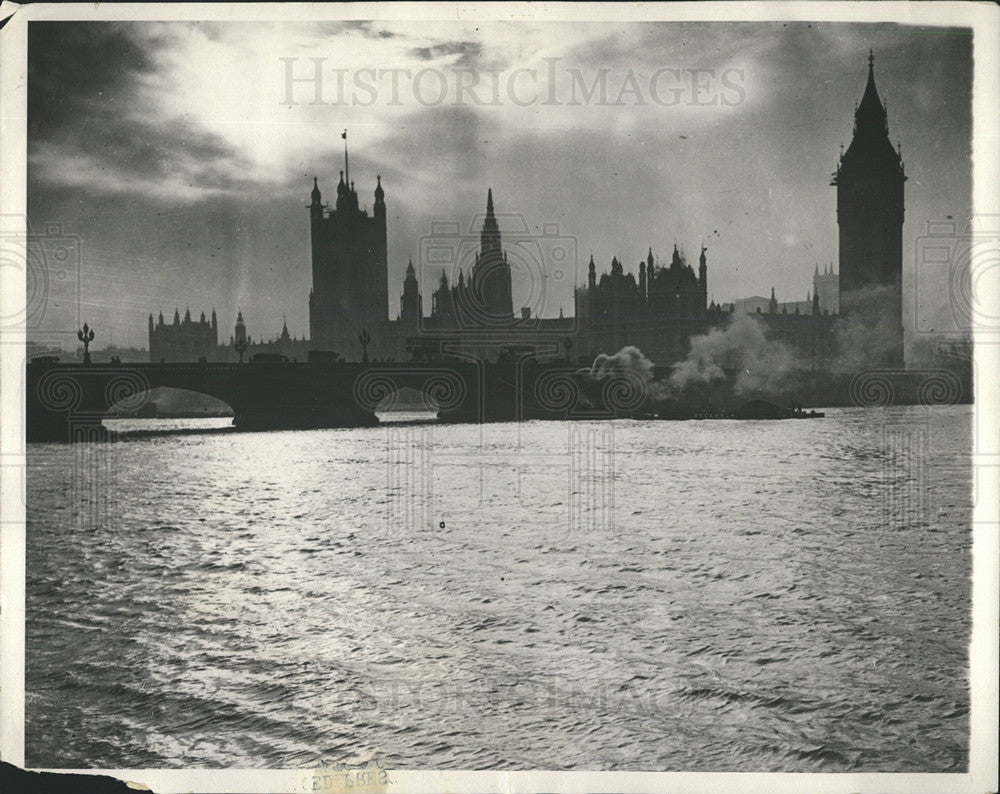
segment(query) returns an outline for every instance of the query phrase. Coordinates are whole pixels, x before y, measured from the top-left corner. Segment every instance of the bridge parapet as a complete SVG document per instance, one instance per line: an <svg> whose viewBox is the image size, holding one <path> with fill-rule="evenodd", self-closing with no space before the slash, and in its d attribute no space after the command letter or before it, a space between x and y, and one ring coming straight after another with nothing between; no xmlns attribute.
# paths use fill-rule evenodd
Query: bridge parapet
<svg viewBox="0 0 1000 794"><path fill-rule="evenodd" d="M376 409L391 407L391 399L405 387L420 391L428 408L437 409L439 420L454 422L520 421L529 419L608 418L630 414L645 400L645 385L633 372L606 373L599 383L564 363L541 363L531 358L505 362L399 363L308 363L266 362L251 364L187 363L88 365L37 362L27 365L27 436L29 441L72 441L71 427L100 428L108 410L117 405L136 411L148 400L151 388L170 387L208 394L231 406L236 429L249 430L376 426Z"/></svg>

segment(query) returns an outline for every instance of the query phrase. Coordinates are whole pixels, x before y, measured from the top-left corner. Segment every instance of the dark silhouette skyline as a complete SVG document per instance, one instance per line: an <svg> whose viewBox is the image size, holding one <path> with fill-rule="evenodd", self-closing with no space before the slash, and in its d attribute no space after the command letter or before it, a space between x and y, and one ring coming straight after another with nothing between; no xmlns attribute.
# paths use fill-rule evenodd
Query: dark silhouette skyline
<svg viewBox="0 0 1000 794"><path fill-rule="evenodd" d="M676 236L694 250L702 239L711 251L714 277L709 299L720 303L777 289L780 301L802 300L811 287L813 270L837 259L834 196L817 188L851 135L850 112L858 101L858 65L874 45L882 85L888 85L893 131L904 131L907 160L922 170L908 185L904 253L930 220L967 215L969 200L971 44L967 31L878 25L804 24L628 24L620 26L525 26L520 61L504 36L485 23L478 32L458 26L386 26L393 36L377 37L357 28L327 28L321 40L307 25L274 32L258 26L164 24L32 23L29 35L29 219L36 225L55 218L84 240L83 313L117 339L143 339L148 313L192 303L217 309L226 328L242 304L254 336L274 337L286 319L293 335L308 335L308 308L299 297L310 288L308 236L301 235L302 183L318 175L320 185L336 184L341 130L352 129L351 178L368 193L378 173L392 197L386 296L393 317L408 265L430 221L449 218L468 224L488 185L531 224L554 223L579 242L575 274L555 287L547 317L571 311L572 289L585 281L590 252L600 264L616 257L631 274L649 249L669 250ZM254 48L266 33L280 50L327 53L340 43L348 63L361 67L388 47L413 53L419 39L480 41L460 57L432 47L422 65L447 68L464 56L474 71L492 63L512 70L540 56L540 41L563 41L556 53L590 77L606 65L613 85L626 70L660 65L748 68L742 105L717 108L585 105L553 108L425 107L281 107L282 74L235 75L222 96L202 69L213 41L225 46L218 58ZM63 305L50 307L46 328L68 328ZM75 66L98 51L105 66L91 72ZM268 122L252 128L223 123L226 116ZM904 283L913 279L913 260L904 257ZM433 291L420 284L425 313ZM923 307L947 319L947 306Z"/></svg>

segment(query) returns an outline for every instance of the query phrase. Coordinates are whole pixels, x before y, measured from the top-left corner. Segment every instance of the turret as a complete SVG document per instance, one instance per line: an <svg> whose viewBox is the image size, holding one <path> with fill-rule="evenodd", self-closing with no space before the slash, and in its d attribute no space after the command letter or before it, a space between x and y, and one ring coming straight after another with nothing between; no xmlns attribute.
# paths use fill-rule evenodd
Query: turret
<svg viewBox="0 0 1000 794"><path fill-rule="evenodd" d="M247 342L246 328L241 310L239 309L234 331L235 331L234 336L236 342Z"/></svg>
<svg viewBox="0 0 1000 794"><path fill-rule="evenodd" d="M775 290L773 286L772 287L771 294L768 306L768 310L769 314L777 314L777 302L775 294Z"/></svg>
<svg viewBox="0 0 1000 794"><path fill-rule="evenodd" d="M411 324L419 322L422 315L422 298L419 292L419 287L412 261L410 258L406 271L402 295L400 301L400 319Z"/></svg>
<svg viewBox="0 0 1000 794"><path fill-rule="evenodd" d="M375 198L374 209L374 215L381 218L385 218L386 208L384 198L384 189L381 187L380 174L377 177L377 185L374 194Z"/></svg>
<svg viewBox="0 0 1000 794"><path fill-rule="evenodd" d="M213 331L217 333L217 327L218 329L216 311L213 306L211 317L211 324Z"/></svg>
<svg viewBox="0 0 1000 794"><path fill-rule="evenodd" d="M323 207L322 202L321 193L318 187L318 181L316 176L314 176L314 185L311 194L311 202L309 206L311 220L318 220L322 218Z"/></svg>
<svg viewBox="0 0 1000 794"><path fill-rule="evenodd" d="M647 282L646 263L644 260L640 260L639 267L639 291L641 300L645 301L647 294Z"/></svg>
<svg viewBox="0 0 1000 794"><path fill-rule="evenodd" d="M596 268L593 256L591 253L588 269L588 287L592 292L596 286Z"/></svg>
<svg viewBox="0 0 1000 794"><path fill-rule="evenodd" d="M814 316L820 315L820 309L819 296L818 291L814 291L812 302L812 312Z"/></svg>
<svg viewBox="0 0 1000 794"><path fill-rule="evenodd" d="M337 190L336 210L338 213L344 211L347 207L349 203L349 196L350 192L347 184L344 178L344 172L341 170Z"/></svg>
<svg viewBox="0 0 1000 794"><path fill-rule="evenodd" d="M177 307L175 307L175 312L173 322L173 326L180 326L180 318L179 311Z"/></svg>
<svg viewBox="0 0 1000 794"><path fill-rule="evenodd" d="M702 290L707 290L707 266L706 247L702 244L699 260L699 285Z"/></svg>

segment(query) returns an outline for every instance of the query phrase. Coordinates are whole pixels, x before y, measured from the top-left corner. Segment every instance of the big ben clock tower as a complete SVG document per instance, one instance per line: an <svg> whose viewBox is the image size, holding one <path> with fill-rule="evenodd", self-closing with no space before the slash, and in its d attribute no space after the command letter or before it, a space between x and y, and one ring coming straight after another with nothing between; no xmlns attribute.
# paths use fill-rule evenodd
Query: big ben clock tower
<svg viewBox="0 0 1000 794"><path fill-rule="evenodd" d="M840 312L846 319L863 323L884 336L872 349L875 354L873 364L897 368L903 366L902 293L902 229L904 218L904 183L906 178L900 152L890 142L885 108L880 99L875 85L873 52L869 51L867 87L856 111L853 138L849 147L842 155L832 182L837 189L837 210L839 233Z"/></svg>

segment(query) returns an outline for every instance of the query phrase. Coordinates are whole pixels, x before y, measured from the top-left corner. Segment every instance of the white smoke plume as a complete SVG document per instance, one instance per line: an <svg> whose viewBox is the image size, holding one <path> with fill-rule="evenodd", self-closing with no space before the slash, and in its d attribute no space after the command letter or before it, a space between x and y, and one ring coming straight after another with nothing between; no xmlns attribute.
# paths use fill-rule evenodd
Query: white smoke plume
<svg viewBox="0 0 1000 794"><path fill-rule="evenodd" d="M636 346L626 346L614 355L599 354L595 359L589 371L590 376L595 379L601 379L616 372L627 371L636 372L645 384L652 380L654 363L646 358Z"/></svg>
<svg viewBox="0 0 1000 794"><path fill-rule="evenodd" d="M885 367L900 350L901 336L898 314L893 301L898 301L898 288L891 286L866 288L862 294L847 296L852 309L850 316L837 318L833 333L833 352L818 362L782 341L771 337L764 319L752 314L733 315L726 324L690 339L690 349L686 358L671 365L664 380L653 380L654 365L636 346L626 346L614 355L600 354L585 373L596 380L627 369L638 374L647 387L648 396L654 400L678 399L691 387L727 381L735 394L742 397L777 397L802 389L816 364L829 374L852 375L869 368Z"/></svg>
<svg viewBox="0 0 1000 794"><path fill-rule="evenodd" d="M764 322L751 315L736 315L725 327L713 329L706 334L690 338L690 351L686 359L673 365L667 383L673 394L679 394L692 383L708 383L726 378L726 370L737 372L734 390L742 396L779 393L794 386L796 373L802 368L792 350L782 342L768 338Z"/></svg>

